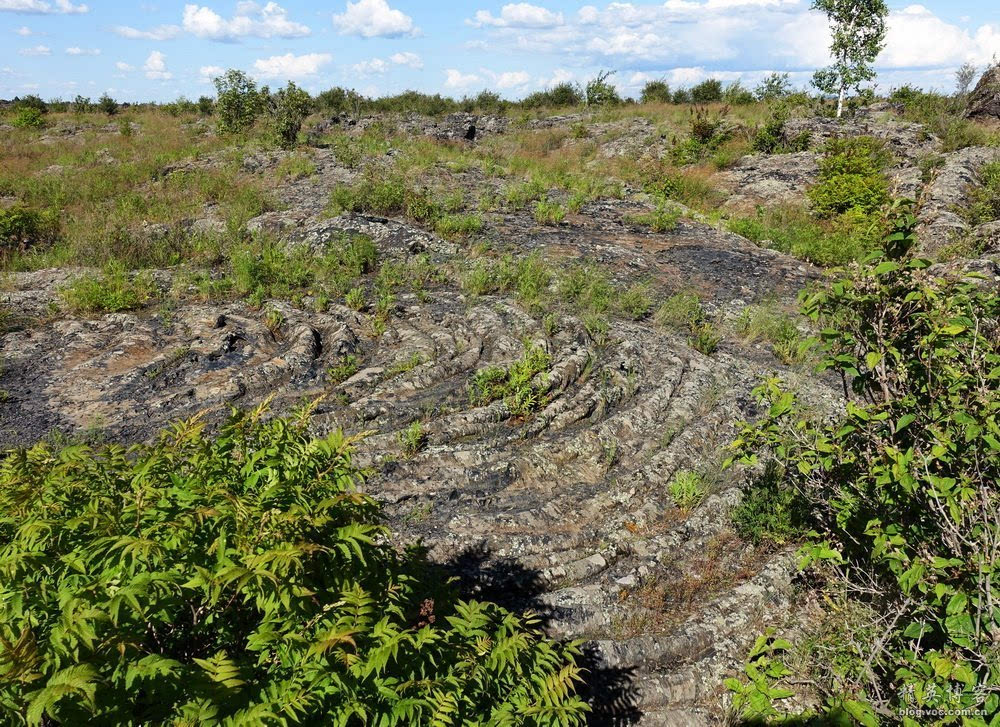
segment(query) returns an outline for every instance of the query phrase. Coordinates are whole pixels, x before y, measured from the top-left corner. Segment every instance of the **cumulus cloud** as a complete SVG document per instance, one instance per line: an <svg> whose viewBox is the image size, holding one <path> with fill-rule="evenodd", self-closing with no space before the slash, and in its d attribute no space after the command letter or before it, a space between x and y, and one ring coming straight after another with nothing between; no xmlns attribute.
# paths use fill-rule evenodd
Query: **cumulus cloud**
<svg viewBox="0 0 1000 727"><path fill-rule="evenodd" d="M122 61L117 61L115 66L118 71L125 72L129 72L134 70L134 66Z"/></svg>
<svg viewBox="0 0 1000 727"><path fill-rule="evenodd" d="M80 14L89 12L88 6L84 4L75 5L69 0L55 0L54 4L46 0L0 0L0 11L31 14Z"/></svg>
<svg viewBox="0 0 1000 727"><path fill-rule="evenodd" d="M333 15L333 24L343 34L357 35L368 38L375 37L398 37L406 35L416 35L420 31L415 26L411 17L399 10L391 8L386 0L359 0L355 3L347 0L345 13Z"/></svg>
<svg viewBox="0 0 1000 727"><path fill-rule="evenodd" d="M18 29L14 32L23 37L27 37L33 35L33 32L27 26L23 26Z"/></svg>
<svg viewBox="0 0 1000 727"><path fill-rule="evenodd" d="M490 73L491 78L495 87L502 90L518 89L526 86L531 82L531 78L530 74L524 71L509 71L498 73Z"/></svg>
<svg viewBox="0 0 1000 727"><path fill-rule="evenodd" d="M445 87L452 89L460 89L467 88L482 81L478 75L472 74L466 74L456 69L446 69L445 74L446 74Z"/></svg>
<svg viewBox="0 0 1000 727"><path fill-rule="evenodd" d="M415 70L423 69L424 65L423 61L418 54L411 52L401 52L391 55L389 59L394 64L405 66Z"/></svg>
<svg viewBox="0 0 1000 727"><path fill-rule="evenodd" d="M65 49L65 54L73 56L96 56L101 54L101 50L96 48L92 49L87 49L73 46L75 47L69 47Z"/></svg>
<svg viewBox="0 0 1000 727"><path fill-rule="evenodd" d="M417 70L423 69L424 65L420 56L412 52L399 52L392 55L387 59L374 58L357 63L352 66L352 70L358 73L367 75L382 74L388 72L395 66L402 66Z"/></svg>
<svg viewBox="0 0 1000 727"><path fill-rule="evenodd" d="M38 45L33 47L19 50L19 54L23 56L47 56L51 55L51 50L49 47L42 45Z"/></svg>
<svg viewBox="0 0 1000 727"><path fill-rule="evenodd" d="M161 25L148 30L141 30L128 26L119 25L112 28L112 32L122 37L130 39L160 41L170 40L175 38L180 34L181 30L180 26L174 25Z"/></svg>
<svg viewBox="0 0 1000 727"><path fill-rule="evenodd" d="M162 52L153 50L147 58L143 66L143 70L146 78L154 80L170 80L174 75L168 71L166 64L166 56Z"/></svg>
<svg viewBox="0 0 1000 727"><path fill-rule="evenodd" d="M478 27L486 26L524 28L548 28L564 24L564 18L562 13L553 12L545 8L527 3L515 3L502 6L499 17L494 17L490 11L480 10L476 12L471 24Z"/></svg>
<svg viewBox="0 0 1000 727"><path fill-rule="evenodd" d="M182 22L184 30L198 37L215 40L230 41L249 36L264 38L291 38L308 36L311 32L310 27L289 19L286 10L274 2L269 2L262 7L253 2L239 2L236 15L227 20L207 6L188 4L184 6Z"/></svg>
<svg viewBox="0 0 1000 727"><path fill-rule="evenodd" d="M215 78L221 76L225 73L225 69L219 66L214 65L200 66L199 73L201 82L205 83L209 83L213 82Z"/></svg>
<svg viewBox="0 0 1000 727"><path fill-rule="evenodd" d="M332 61L332 55L327 53L315 53L300 55L289 54L274 56L264 59L259 59L254 62L255 75L262 78L297 79L317 74L321 68Z"/></svg>

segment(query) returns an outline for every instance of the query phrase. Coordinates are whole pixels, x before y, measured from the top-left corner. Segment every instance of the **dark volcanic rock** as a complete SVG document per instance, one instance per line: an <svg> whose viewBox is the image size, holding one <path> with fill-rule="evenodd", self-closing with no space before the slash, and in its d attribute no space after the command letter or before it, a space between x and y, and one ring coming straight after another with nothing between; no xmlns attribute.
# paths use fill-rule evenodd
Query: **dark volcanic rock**
<svg viewBox="0 0 1000 727"><path fill-rule="evenodd" d="M966 115L970 118L984 118L1000 120L1000 64L995 64L985 72L970 95L967 104Z"/></svg>

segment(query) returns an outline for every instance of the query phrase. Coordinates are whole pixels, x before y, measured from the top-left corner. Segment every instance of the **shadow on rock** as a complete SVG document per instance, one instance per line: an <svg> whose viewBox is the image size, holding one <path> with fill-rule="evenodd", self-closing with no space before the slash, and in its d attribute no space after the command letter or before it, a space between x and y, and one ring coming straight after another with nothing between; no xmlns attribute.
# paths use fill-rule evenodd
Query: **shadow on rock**
<svg viewBox="0 0 1000 727"><path fill-rule="evenodd" d="M486 546L468 548L441 565L447 574L457 579L459 588L463 596L492 601L515 612L532 611L539 615L544 625L558 615L557 610L543 600L545 584L540 572L529 568L512 558L493 557ZM611 668L605 665L597 648L591 644L585 644L578 662L585 670L585 684L581 686L580 693L593 708L587 724L602 727L625 727L636 723L643 714L638 707L638 691L634 683L633 669Z"/></svg>

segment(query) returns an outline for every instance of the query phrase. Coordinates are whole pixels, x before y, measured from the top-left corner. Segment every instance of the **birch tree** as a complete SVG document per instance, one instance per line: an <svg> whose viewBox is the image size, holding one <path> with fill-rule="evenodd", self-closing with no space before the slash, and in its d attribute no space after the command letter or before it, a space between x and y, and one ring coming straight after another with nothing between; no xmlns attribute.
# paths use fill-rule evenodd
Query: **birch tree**
<svg viewBox="0 0 1000 727"><path fill-rule="evenodd" d="M884 0L813 0L812 8L825 13L829 19L832 34L831 51L834 61L832 65L815 73L813 83L821 92L838 95L837 118L842 117L845 95L849 89L858 89L862 83L874 79L876 75L873 64L884 46L888 8Z"/></svg>

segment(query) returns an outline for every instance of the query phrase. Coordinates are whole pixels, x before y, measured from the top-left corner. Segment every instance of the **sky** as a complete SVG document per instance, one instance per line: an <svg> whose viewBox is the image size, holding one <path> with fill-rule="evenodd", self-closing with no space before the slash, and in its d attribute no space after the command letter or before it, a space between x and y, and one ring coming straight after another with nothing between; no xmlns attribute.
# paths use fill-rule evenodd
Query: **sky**
<svg viewBox="0 0 1000 727"><path fill-rule="evenodd" d="M814 70L828 62L829 33L825 16L810 9L811 0L668 0L662 3L627 2L593 3L568 0L511 3L410 0L291 0L269 1L203 0L196 2L92 0L0 0L0 99L33 93L49 98L97 97L106 92L123 101L165 101L213 94L212 78L228 68L240 68L271 88L292 80L313 93L334 86L352 87L368 95L384 95L408 89L459 96L489 88L512 100L563 81L585 81L601 69L616 71L611 79L624 94L635 96L647 80L664 78L672 87L689 86L711 76L752 85L772 71L787 72L796 86L806 86ZM1000 2L996 0L927 0L922 4L891 4L886 47L878 60L879 88L884 90L907 83L948 92L954 88L954 71L966 61L981 67L1000 55Z"/></svg>

